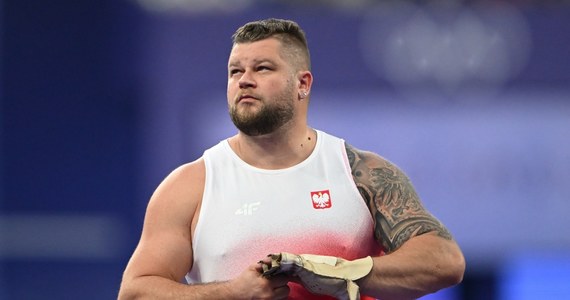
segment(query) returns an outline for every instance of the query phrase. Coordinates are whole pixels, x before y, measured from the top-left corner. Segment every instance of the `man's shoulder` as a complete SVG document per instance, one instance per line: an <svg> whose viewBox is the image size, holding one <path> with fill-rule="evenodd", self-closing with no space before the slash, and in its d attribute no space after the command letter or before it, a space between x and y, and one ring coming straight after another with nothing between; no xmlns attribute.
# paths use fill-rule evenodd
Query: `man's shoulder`
<svg viewBox="0 0 570 300"><path fill-rule="evenodd" d="M205 166L204 159L205 158L201 157L193 161L183 164L178 167L172 171L169 177L173 177L180 178L178 177L187 178L200 177L204 175L205 171Z"/></svg>
<svg viewBox="0 0 570 300"><path fill-rule="evenodd" d="M195 210L203 192L204 177L204 166L202 158L195 161L181 165L170 172L162 181L158 186L151 197L148 210L158 212L165 211L173 212L177 210L191 211Z"/></svg>
<svg viewBox="0 0 570 300"><path fill-rule="evenodd" d="M374 152L357 148L349 143L345 141L345 147L349 160L356 159L360 160L364 159L368 161L377 161L379 162L386 161L386 159L380 155Z"/></svg>

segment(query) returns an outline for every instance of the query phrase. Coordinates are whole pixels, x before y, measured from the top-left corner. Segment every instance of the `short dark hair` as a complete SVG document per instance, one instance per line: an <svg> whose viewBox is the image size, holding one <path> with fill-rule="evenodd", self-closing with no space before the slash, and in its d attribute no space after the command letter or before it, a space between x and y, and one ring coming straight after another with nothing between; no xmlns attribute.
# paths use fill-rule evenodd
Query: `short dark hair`
<svg viewBox="0 0 570 300"><path fill-rule="evenodd" d="M304 32L296 22L289 20L270 18L271 19L260 20L247 23L236 30L236 31L232 36L233 44L248 43L262 40L273 37L279 40L286 51L291 55L295 56L302 61L309 70L311 69L310 56L307 40Z"/></svg>

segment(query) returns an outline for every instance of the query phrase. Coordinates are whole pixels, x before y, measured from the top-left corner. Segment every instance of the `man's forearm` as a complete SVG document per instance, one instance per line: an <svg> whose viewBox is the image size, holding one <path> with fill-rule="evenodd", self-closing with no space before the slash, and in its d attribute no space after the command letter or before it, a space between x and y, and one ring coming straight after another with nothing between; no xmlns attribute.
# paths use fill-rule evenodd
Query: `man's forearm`
<svg viewBox="0 0 570 300"><path fill-rule="evenodd" d="M229 282L221 282L202 284L197 284L189 285L173 281L169 279L157 276L143 276L134 279L124 280L119 293L118 300L143 299L182 299L190 296L194 299L239 299L235 294L235 289L232 289Z"/></svg>
<svg viewBox="0 0 570 300"><path fill-rule="evenodd" d="M465 265L464 258L456 244L452 241L444 240L434 235L423 235L409 241L397 251L385 256L373 258L374 266L369 275L357 281L362 294L384 299L414 299L457 284L462 281Z"/></svg>

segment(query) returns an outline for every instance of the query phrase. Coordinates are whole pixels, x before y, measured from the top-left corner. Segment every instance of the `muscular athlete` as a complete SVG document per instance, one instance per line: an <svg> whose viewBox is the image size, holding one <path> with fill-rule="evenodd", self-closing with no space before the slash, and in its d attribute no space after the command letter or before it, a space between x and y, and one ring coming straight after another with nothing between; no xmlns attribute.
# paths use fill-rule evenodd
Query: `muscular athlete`
<svg viewBox="0 0 570 300"><path fill-rule="evenodd" d="M294 21L270 19L249 23L239 28L233 36L233 44L228 63L228 82L227 93L229 113L239 132L225 141L218 147L225 147L225 155L233 156L236 170L246 169L272 174L280 170L295 170L309 164L321 150L318 145L325 136L307 125L308 105L313 78L305 35ZM120 299L293 299L292 287L306 284L290 274L263 276L263 264L267 263L266 253L259 253L259 257L243 263L242 256L233 257L231 252L219 254L244 267L230 278L205 282L185 282L184 276L203 273L201 269L216 262L198 260L204 252L216 251L215 239L224 240L229 236L208 236L213 245L205 251L201 249L197 230L206 235L204 228L214 227L204 215L211 209L207 179L224 175L207 173L208 168L205 157L179 167L166 177L154 193L148 205L141 239L124 273L119 295ZM353 208L364 207L365 214L360 221L370 223L370 238L375 239L381 252L370 251L372 265L369 273L356 281L362 295L383 299L414 299L458 283L462 280L465 264L462 252L447 229L424 208L408 177L396 166L375 153L358 150L346 143L335 155L343 154L346 161L346 180L358 198ZM284 224L281 231L275 233L274 241L279 241L281 233L289 239L295 239ZM226 275L213 272L213 276L222 278ZM259 246L269 248L280 243ZM284 213L295 214L295 209ZM287 249L274 249L277 253ZM259 224L259 229L269 224ZM251 185L242 188L254 189Z"/></svg>

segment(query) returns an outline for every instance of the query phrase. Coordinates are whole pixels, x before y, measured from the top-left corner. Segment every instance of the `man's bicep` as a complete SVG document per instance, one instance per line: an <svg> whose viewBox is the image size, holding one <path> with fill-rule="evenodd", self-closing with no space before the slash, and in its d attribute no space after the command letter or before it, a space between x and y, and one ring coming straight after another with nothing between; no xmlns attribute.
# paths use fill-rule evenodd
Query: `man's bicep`
<svg viewBox="0 0 570 300"><path fill-rule="evenodd" d="M157 275L179 281L191 267L192 253L192 245L190 233L190 228L187 223L181 220L176 220L174 217L170 218L163 215L159 219L151 214L147 214L142 236L136 251L136 255L140 258L141 272L150 274L146 275Z"/></svg>
<svg viewBox="0 0 570 300"><path fill-rule="evenodd" d="M451 236L445 227L432 215L424 208L410 180L400 168L374 153L357 150L347 145L347 151L352 170L353 177L360 193L370 210L374 221L374 233L377 240L381 242L387 253L393 252L412 237L430 232L435 232L440 236L451 240Z"/></svg>
<svg viewBox="0 0 570 300"><path fill-rule="evenodd" d="M191 267L192 262L191 223L196 210L197 194L189 188L187 183L191 178L187 178L182 174L175 174L165 180L155 192L147 208L141 239L129 264L136 276L143 276L154 275L172 279L177 281L181 280Z"/></svg>
<svg viewBox="0 0 570 300"><path fill-rule="evenodd" d="M166 231L156 231L152 234L143 234L138 246L133 255L129 264L133 277L148 276L158 276L171 279L177 281L181 280L191 267L192 253L192 248L189 240L177 230L170 230Z"/></svg>

